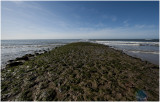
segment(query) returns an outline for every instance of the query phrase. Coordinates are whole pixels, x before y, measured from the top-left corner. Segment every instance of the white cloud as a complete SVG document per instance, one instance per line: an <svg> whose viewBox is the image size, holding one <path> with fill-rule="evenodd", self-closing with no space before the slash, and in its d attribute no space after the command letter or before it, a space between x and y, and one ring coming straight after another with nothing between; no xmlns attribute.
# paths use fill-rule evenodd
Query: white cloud
<svg viewBox="0 0 160 102"><path fill-rule="evenodd" d="M102 18L107 19L109 18L108 15L102 15Z"/></svg>
<svg viewBox="0 0 160 102"><path fill-rule="evenodd" d="M11 0L10 2L17 4L15 5L20 5L24 4L24 1L20 0L15 1Z"/></svg>
<svg viewBox="0 0 160 102"><path fill-rule="evenodd" d="M105 19L111 20L114 21L112 22L117 21L117 17L113 15L102 15L102 18Z"/></svg>
<svg viewBox="0 0 160 102"><path fill-rule="evenodd" d="M112 21L116 21L117 19L117 17L113 16L111 17Z"/></svg>
<svg viewBox="0 0 160 102"><path fill-rule="evenodd" d="M105 26L102 22L98 22L100 23L95 24L95 27L101 27Z"/></svg>
<svg viewBox="0 0 160 102"><path fill-rule="evenodd" d="M153 25L150 25L142 24L139 24L135 25L135 27L140 29L143 28L155 28L157 26Z"/></svg>
<svg viewBox="0 0 160 102"><path fill-rule="evenodd" d="M62 30L62 32L55 31L47 29L42 29L38 27L33 29L33 28L29 31L27 28L26 31L21 31L21 32L10 35L11 32L8 32L8 34L4 34L4 32L2 32L2 39L103 39L123 39L128 38L133 39L154 38L158 38L158 28L157 30L151 29L143 29L132 26L133 27L124 27L110 28L98 29L98 30L91 28L79 28L72 30L66 32Z"/></svg>
<svg viewBox="0 0 160 102"><path fill-rule="evenodd" d="M145 27L145 25L135 25L136 28L140 28L140 29Z"/></svg>
<svg viewBox="0 0 160 102"><path fill-rule="evenodd" d="M124 26L128 27L129 25L128 20L124 20L126 21L123 21Z"/></svg>
<svg viewBox="0 0 160 102"><path fill-rule="evenodd" d="M6 7L2 7L2 10L11 11L13 11L13 9Z"/></svg>

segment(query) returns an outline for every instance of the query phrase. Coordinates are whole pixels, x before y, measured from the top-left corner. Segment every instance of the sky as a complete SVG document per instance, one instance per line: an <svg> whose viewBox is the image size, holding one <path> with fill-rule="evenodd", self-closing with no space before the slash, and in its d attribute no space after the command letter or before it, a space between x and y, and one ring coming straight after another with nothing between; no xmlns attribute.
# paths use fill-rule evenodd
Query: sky
<svg viewBox="0 0 160 102"><path fill-rule="evenodd" d="M158 1L1 1L1 8L1 38L4 39L159 39L159 6Z"/></svg>

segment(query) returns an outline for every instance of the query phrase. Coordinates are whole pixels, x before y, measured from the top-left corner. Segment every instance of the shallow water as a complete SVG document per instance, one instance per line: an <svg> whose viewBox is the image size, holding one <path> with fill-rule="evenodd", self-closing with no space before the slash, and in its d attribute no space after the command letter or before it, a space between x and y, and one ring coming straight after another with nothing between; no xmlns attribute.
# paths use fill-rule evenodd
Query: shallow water
<svg viewBox="0 0 160 102"><path fill-rule="evenodd" d="M133 39L129 40L125 39L116 39L118 40L114 39L115 40L107 39L103 39L99 40L97 39L95 40L90 40L93 42L102 44L110 46L116 49L121 50L127 54L132 56L135 57L140 58L145 61L148 61L154 64L159 65L159 40L157 39L150 40L140 39Z"/></svg>
<svg viewBox="0 0 160 102"><path fill-rule="evenodd" d="M2 40L1 43L1 61L2 69L7 63L7 61L15 59L15 58L24 56L26 54L32 54L36 52L47 50L50 50L54 48L55 47L67 44L68 43L79 41L80 40L72 39L58 39L50 40L52 39L47 39L45 40Z"/></svg>

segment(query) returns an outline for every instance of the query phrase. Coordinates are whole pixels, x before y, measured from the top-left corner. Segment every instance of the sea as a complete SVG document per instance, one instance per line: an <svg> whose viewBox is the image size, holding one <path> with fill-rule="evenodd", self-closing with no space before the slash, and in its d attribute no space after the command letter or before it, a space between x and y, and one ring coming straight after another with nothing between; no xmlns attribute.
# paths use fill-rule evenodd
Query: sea
<svg viewBox="0 0 160 102"><path fill-rule="evenodd" d="M47 50L47 51L59 46L62 46L69 43L76 42L89 42L103 44L111 47L118 50L122 50L125 53L131 56L139 58L145 61L148 61L154 64L159 65L159 40L157 39L38 39L33 39L31 40L1 40L1 68L4 68L6 64L7 64L9 60L14 60L15 58L24 56L26 54L42 53Z"/></svg>

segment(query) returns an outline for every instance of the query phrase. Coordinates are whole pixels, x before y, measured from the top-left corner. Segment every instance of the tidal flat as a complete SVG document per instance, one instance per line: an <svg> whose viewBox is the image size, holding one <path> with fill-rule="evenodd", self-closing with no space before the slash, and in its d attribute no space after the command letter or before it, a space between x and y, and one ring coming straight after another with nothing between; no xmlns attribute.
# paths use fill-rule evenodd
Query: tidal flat
<svg viewBox="0 0 160 102"><path fill-rule="evenodd" d="M152 101L159 101L159 66L150 63L137 58L132 57L127 55L121 51L114 49L104 45L86 42L77 42L58 47L50 51L47 51L42 54L28 55L16 59L10 62L5 68L1 70L1 100L4 101L137 101L137 92L142 89L146 94L147 100Z"/></svg>

